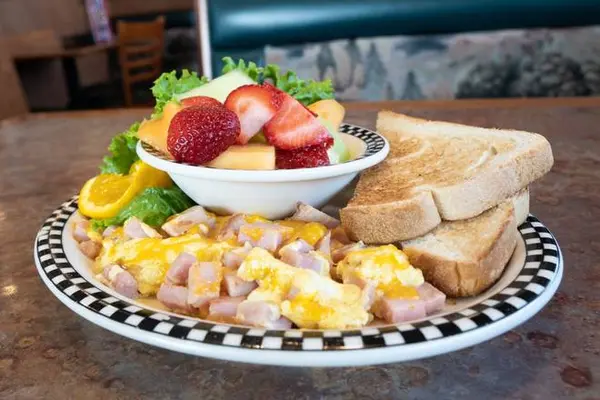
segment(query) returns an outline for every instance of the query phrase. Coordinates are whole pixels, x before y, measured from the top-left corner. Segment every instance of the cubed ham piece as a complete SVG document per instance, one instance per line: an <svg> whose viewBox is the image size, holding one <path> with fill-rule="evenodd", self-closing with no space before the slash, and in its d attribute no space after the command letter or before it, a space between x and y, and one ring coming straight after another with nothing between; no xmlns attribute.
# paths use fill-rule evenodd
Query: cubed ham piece
<svg viewBox="0 0 600 400"><path fill-rule="evenodd" d="M287 252L291 251L295 252L308 253L314 248L308 243L302 239L298 239L283 246L279 251L279 255L282 256Z"/></svg>
<svg viewBox="0 0 600 400"><path fill-rule="evenodd" d="M162 225L162 230L172 237L182 235L195 226L202 224L211 227L216 223L216 218L208 213L206 211L202 206L194 206L175 216Z"/></svg>
<svg viewBox="0 0 600 400"><path fill-rule="evenodd" d="M425 301L418 299L398 299L382 298L377 300L372 309L373 313L378 317L389 323L395 323L411 321L423 318L427 315Z"/></svg>
<svg viewBox="0 0 600 400"><path fill-rule="evenodd" d="M240 228L238 235L238 243L248 243L254 247L259 247L271 252L276 252L283 240L282 227L274 224L264 223L255 223L244 225Z"/></svg>
<svg viewBox="0 0 600 400"><path fill-rule="evenodd" d="M126 297L134 299L138 297L138 286L137 282L131 273L130 273L117 264L111 264L104 267L103 272L103 276L114 289L118 293Z"/></svg>
<svg viewBox="0 0 600 400"><path fill-rule="evenodd" d="M245 296L253 290L257 288L257 284L253 281L245 281L238 277L235 270L231 270L227 269L224 273L224 286L229 296L235 297L238 296Z"/></svg>
<svg viewBox="0 0 600 400"><path fill-rule="evenodd" d="M331 257L331 231L328 231L326 235L325 235L317 242L316 246L316 250L322 253L327 257Z"/></svg>
<svg viewBox="0 0 600 400"><path fill-rule="evenodd" d="M291 327L291 323L287 324L282 318L280 314L279 306L273 302L263 301L253 301L245 300L238 305L236 317L240 322L249 325L271 329L285 329Z"/></svg>
<svg viewBox="0 0 600 400"><path fill-rule="evenodd" d="M144 223L135 217L130 217L124 224L124 232L126 236L130 239L147 238L162 238L162 235L154 229L148 225Z"/></svg>
<svg viewBox="0 0 600 400"><path fill-rule="evenodd" d="M331 240L339 243L343 245L346 245L354 243L349 239L346 232L341 226L336 228L331 231Z"/></svg>
<svg viewBox="0 0 600 400"><path fill-rule="evenodd" d="M307 222L315 222L320 223L331 229L335 228L340 225L340 221L317 209L309 205L300 202L296 204L296 211L290 219L295 220Z"/></svg>
<svg viewBox="0 0 600 400"><path fill-rule="evenodd" d="M440 310L445 306L446 295L429 283L425 282L421 286L417 287L417 291L421 300L425 302L426 311L428 315Z"/></svg>
<svg viewBox="0 0 600 400"><path fill-rule="evenodd" d="M167 272L166 277L167 281L175 285L187 285L188 273L189 269L197 260L195 256L189 253L181 252L173 262Z"/></svg>
<svg viewBox="0 0 600 400"><path fill-rule="evenodd" d="M184 286L174 285L168 282L164 282L160 287L158 291L156 296L159 301L165 306L170 309L175 310L186 312L189 312L191 309L187 302L188 296L188 288Z"/></svg>
<svg viewBox="0 0 600 400"><path fill-rule="evenodd" d="M238 305L246 299L243 295L238 297L221 297L214 299L210 301L209 310L209 316L232 317L236 317Z"/></svg>
<svg viewBox="0 0 600 400"><path fill-rule="evenodd" d="M288 319L284 317L280 317L280 318L272 323L270 327L267 328L271 329L284 330L291 329L292 325L292 322Z"/></svg>
<svg viewBox="0 0 600 400"><path fill-rule="evenodd" d="M281 260L287 264L300 268L312 270L323 276L329 276L330 262L321 255L314 251L308 253L304 253L297 251L290 250L284 252L281 257Z"/></svg>
<svg viewBox="0 0 600 400"><path fill-rule="evenodd" d="M89 220L82 220L73 224L73 238L78 242L82 242L89 241L90 237L88 236L87 231L89 228L90 223Z"/></svg>
<svg viewBox="0 0 600 400"><path fill-rule="evenodd" d="M110 226L109 226L103 231L102 235L104 238L108 237L115 232L115 231L117 227L113 225Z"/></svg>
<svg viewBox="0 0 600 400"><path fill-rule="evenodd" d="M196 262L188 269L188 298L187 303L193 307L200 308L205 305L211 300L218 297L220 292L220 285L222 277L221 266L215 262Z"/></svg>
<svg viewBox="0 0 600 400"><path fill-rule="evenodd" d="M251 243L246 242L243 247L231 250L224 252L222 259L223 265L227 268L238 269L248 254L252 249Z"/></svg>
<svg viewBox="0 0 600 400"><path fill-rule="evenodd" d="M237 236L240 228L242 225L246 224L245 216L242 214L233 214L228 220L219 231L216 236L218 241L223 241Z"/></svg>
<svg viewBox="0 0 600 400"><path fill-rule="evenodd" d="M99 255L102 248L102 244L91 240L87 240L79 243L79 248L84 255L89 258L93 260Z"/></svg>
<svg viewBox="0 0 600 400"><path fill-rule="evenodd" d="M349 244L332 251L331 254L332 259L334 263L337 263L345 258L347 254L348 254L353 251L365 248L365 246L363 242L359 242L355 243Z"/></svg>

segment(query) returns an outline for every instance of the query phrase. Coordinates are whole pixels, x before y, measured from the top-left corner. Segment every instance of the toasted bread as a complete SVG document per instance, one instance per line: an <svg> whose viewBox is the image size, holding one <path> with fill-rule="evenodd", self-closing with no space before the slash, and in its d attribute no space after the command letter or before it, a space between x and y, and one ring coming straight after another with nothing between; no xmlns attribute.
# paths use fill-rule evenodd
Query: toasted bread
<svg viewBox="0 0 600 400"><path fill-rule="evenodd" d="M403 251L407 254L412 265L422 270L427 281L450 297L474 296L487 289L500 277L514 250L518 236L517 226L519 222L518 218L525 219L528 213L528 190L523 190L516 196L485 212L474 218L458 221L444 221L432 231L421 237L402 242Z"/></svg>
<svg viewBox="0 0 600 400"><path fill-rule="evenodd" d="M377 130L387 138L391 146L391 153L384 162L362 174L358 183L353 197L340 214L343 225L352 239L372 243L388 243L411 239L423 235L436 227L444 220L461 220L474 217L506 200L549 171L553 163L552 151L547 140L540 135L523 131L488 129L443 122L427 121L383 110L378 116Z"/></svg>

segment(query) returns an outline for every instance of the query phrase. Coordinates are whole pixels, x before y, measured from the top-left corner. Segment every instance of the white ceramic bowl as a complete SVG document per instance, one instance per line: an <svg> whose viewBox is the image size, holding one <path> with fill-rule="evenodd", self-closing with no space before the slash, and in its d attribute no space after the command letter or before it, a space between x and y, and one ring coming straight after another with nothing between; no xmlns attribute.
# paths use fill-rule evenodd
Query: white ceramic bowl
<svg viewBox="0 0 600 400"><path fill-rule="evenodd" d="M296 203L300 201L318 208L322 206L356 177L358 173L381 162L389 153L389 144L382 136L368 129L348 124L342 124L340 132L352 156L352 160L344 163L321 167L286 170L258 171L218 169L191 165L170 160L167 156L145 143L138 142L137 153L142 160L155 168L167 172L173 180L192 200L210 210L220 214L242 213L255 214L271 219L283 218L291 214L295 209Z"/></svg>

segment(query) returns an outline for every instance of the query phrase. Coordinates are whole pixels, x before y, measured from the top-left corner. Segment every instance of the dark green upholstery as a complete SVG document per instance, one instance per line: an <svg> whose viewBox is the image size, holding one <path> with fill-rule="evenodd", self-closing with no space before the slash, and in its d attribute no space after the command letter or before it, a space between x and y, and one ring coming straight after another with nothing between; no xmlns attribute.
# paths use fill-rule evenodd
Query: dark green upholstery
<svg viewBox="0 0 600 400"><path fill-rule="evenodd" d="M220 70L220 60L222 56L244 57L259 62L264 45L284 45L307 42L316 42L346 38L420 34L453 33L518 28L582 26L600 23L600 0L394 0L310 0L299 1L291 0L207 0L209 19L213 69L217 75Z"/></svg>

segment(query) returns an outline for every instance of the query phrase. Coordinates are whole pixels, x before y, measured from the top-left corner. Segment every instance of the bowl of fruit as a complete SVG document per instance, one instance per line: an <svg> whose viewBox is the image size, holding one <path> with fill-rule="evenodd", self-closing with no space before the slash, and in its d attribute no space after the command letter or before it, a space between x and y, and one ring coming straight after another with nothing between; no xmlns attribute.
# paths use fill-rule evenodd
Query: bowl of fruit
<svg viewBox="0 0 600 400"><path fill-rule="evenodd" d="M143 121L138 128L137 154L143 162L166 173L195 202L218 213L242 213L257 214L269 218L281 218L293 212L298 200L319 208L352 181L359 172L382 161L389 151L389 145L383 137L370 130L343 122L345 108L334 99L330 81L301 80L292 71L282 75L277 66L258 67L254 63L234 62L226 57L222 75L210 81L190 73L177 77L174 72L165 74L152 87L158 104L151 118Z"/></svg>

